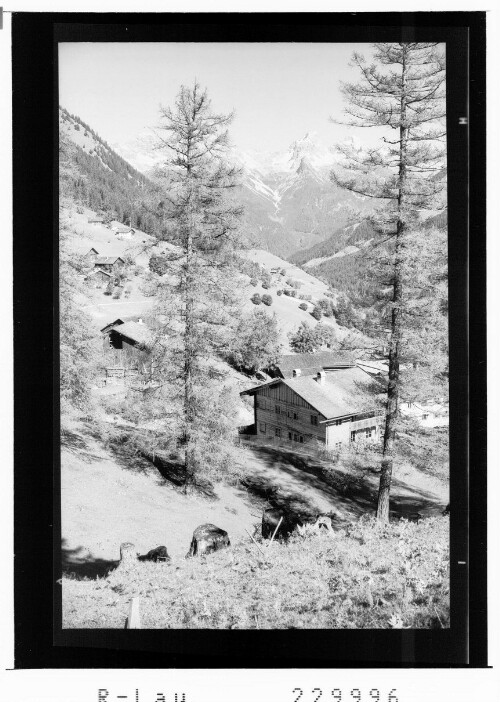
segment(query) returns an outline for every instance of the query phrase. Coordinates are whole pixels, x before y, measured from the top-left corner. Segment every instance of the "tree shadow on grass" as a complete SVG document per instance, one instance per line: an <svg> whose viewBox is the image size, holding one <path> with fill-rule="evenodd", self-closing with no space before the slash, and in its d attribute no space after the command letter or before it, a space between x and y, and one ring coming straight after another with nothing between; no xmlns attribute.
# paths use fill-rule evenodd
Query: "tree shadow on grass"
<svg viewBox="0 0 500 702"><path fill-rule="evenodd" d="M78 580L103 578L118 567L119 561L112 561L93 557L82 545L75 548L69 548L66 544L66 540L62 538L61 547L61 563L63 575L71 577Z"/></svg>
<svg viewBox="0 0 500 702"><path fill-rule="evenodd" d="M344 470L337 469L333 464L326 469L324 464L310 456L298 454L285 450L262 445L253 445L248 447L262 463L289 476L303 484L305 488L312 488L331 503L332 510L336 510L352 518L376 511L378 491L378 480L373 476L351 475ZM391 498L391 517L412 519L440 514L444 506L434 494L394 480ZM245 486L253 494L267 501L269 506L277 508L290 508L291 512L310 513L315 511L306 495L298 493L286 493L285 488L281 488L275 474L270 476L254 475L244 481Z"/></svg>

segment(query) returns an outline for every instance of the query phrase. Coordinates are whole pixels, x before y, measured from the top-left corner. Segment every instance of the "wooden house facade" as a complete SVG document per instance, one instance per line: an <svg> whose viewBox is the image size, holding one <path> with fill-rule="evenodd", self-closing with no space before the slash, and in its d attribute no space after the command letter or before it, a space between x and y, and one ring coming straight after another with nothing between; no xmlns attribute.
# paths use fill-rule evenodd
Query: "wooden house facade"
<svg viewBox="0 0 500 702"><path fill-rule="evenodd" d="M240 394L254 396L255 433L260 437L286 443L303 444L318 442L331 450L356 441L377 441L380 437L381 413L369 407L366 391L371 382L369 376L356 366L352 367L318 371L315 375L303 376L300 372L293 378L278 378L268 383L247 390Z"/></svg>

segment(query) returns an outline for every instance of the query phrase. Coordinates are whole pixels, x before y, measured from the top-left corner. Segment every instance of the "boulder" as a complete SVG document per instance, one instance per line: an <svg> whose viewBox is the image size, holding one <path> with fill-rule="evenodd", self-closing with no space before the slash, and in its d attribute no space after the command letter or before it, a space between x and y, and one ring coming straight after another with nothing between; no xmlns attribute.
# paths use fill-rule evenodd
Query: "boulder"
<svg viewBox="0 0 500 702"><path fill-rule="evenodd" d="M189 551L185 558L200 555L205 555L226 547L230 546L230 541L227 532L212 524L205 524L196 528L193 535Z"/></svg>
<svg viewBox="0 0 500 702"><path fill-rule="evenodd" d="M138 558L142 561L159 562L169 562L170 558L168 554L166 546L159 546L153 549L152 549L145 555Z"/></svg>

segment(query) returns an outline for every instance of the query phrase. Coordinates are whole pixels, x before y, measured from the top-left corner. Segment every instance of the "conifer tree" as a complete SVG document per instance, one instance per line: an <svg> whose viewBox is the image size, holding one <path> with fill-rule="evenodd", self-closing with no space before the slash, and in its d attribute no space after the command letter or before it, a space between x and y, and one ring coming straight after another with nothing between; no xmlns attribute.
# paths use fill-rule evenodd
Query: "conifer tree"
<svg viewBox="0 0 500 702"><path fill-rule="evenodd" d="M337 147L344 158L343 168L332 173L332 180L338 185L362 196L375 199L380 205L371 219L376 231L391 243L386 248L389 277L386 282L391 288L390 312L389 371L381 472L377 511L378 520L389 520L389 501L393 467L394 443L401 383L400 366L405 334L404 315L407 262L411 236L418 229L423 211L444 208L442 197L446 186L443 176L445 165L445 61L442 46L432 43L383 43L374 45L373 63L369 63L358 53L353 54L353 64L361 73L359 83L343 83L342 89L346 102L346 123L352 126L378 128L382 134L380 148L364 148L351 144Z"/></svg>
<svg viewBox="0 0 500 702"><path fill-rule="evenodd" d="M159 237L175 245L174 252L166 258L165 273L158 282L156 314L157 326L153 351L155 378L167 392L168 413L167 428L182 449L186 473L186 485L195 483L202 466L218 465L224 461L225 450L231 442L234 429L229 414L234 407L228 400L215 412L219 397L224 397L223 372L217 368L216 357L227 345L233 323L237 301L233 252L240 209L229 195L238 183L238 171L227 162L228 142L227 128L233 115L214 114L206 92L196 82L192 89L182 86L173 108L161 108L161 123L157 131L158 146L166 156L156 175L160 203L158 209L162 222Z"/></svg>

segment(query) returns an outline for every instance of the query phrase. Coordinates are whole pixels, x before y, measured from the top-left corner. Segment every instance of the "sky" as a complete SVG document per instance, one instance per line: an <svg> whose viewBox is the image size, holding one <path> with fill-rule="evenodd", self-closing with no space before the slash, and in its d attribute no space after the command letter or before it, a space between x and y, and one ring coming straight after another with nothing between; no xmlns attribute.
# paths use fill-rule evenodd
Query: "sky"
<svg viewBox="0 0 500 702"><path fill-rule="evenodd" d="M71 113L76 114L110 144L123 144L134 139L145 128L157 126L159 119L159 105L172 106L181 84L192 85L195 79L208 90L214 111L221 113L235 112L235 118L230 128L230 139L240 150L281 151L308 132L316 132L320 141L329 146L348 137L353 129L332 124L328 118L342 116L343 100L339 88L339 80L357 81L357 70L348 66L353 50L370 55L370 46L366 44L281 43L59 43L59 103Z"/></svg>

